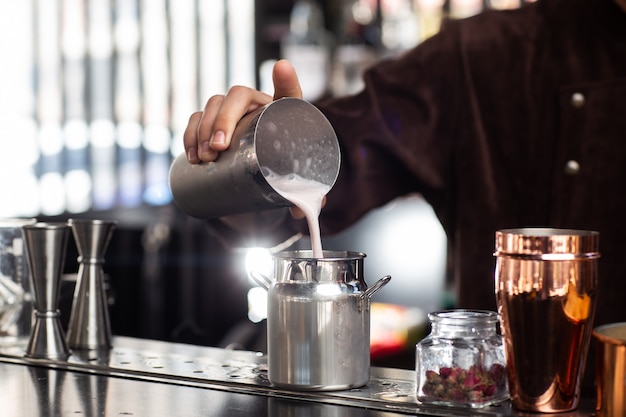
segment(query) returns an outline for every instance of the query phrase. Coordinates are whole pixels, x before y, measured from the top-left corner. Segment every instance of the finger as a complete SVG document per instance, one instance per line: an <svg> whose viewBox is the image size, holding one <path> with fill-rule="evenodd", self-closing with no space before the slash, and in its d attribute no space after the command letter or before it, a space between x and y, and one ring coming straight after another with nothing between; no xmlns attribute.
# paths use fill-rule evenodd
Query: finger
<svg viewBox="0 0 626 417"><path fill-rule="evenodd" d="M249 112L258 108L270 102L271 98L269 95L247 87L240 86L236 86L231 88L220 104L219 109L212 105L208 105L199 128L199 135L202 139L202 143L200 146L200 159L206 160L202 152L207 152L206 157L210 159L213 155L212 152L219 152L227 149L230 144L233 133L237 124L242 117Z"/></svg>
<svg viewBox="0 0 626 417"><path fill-rule="evenodd" d="M290 213L293 218L297 220L301 220L301 219L305 218L305 213L299 208L295 206L293 206L289 208Z"/></svg>
<svg viewBox="0 0 626 417"><path fill-rule="evenodd" d="M198 158L203 161L208 162L213 161L217 158L218 152L211 148L210 144L214 131L214 123L217 115L221 110L222 104L226 97L222 95L214 95L206 103L200 122L198 124L196 133Z"/></svg>
<svg viewBox="0 0 626 417"><path fill-rule="evenodd" d="M195 112L190 116L188 124L184 132L183 136L183 140L185 152L187 156L187 160L193 164L201 162L198 155L198 139L197 135L198 127L200 123L202 116L202 112Z"/></svg>
<svg viewBox="0 0 626 417"><path fill-rule="evenodd" d="M302 98L302 92L296 71L289 61L283 59L278 61L274 66L272 76L273 76L274 90L274 100L285 97L291 97Z"/></svg>

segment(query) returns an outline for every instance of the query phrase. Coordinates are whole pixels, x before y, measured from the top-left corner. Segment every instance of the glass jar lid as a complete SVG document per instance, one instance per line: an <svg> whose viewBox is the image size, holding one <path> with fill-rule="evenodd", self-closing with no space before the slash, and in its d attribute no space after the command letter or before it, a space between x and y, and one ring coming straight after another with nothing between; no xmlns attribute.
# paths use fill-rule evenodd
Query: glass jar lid
<svg viewBox="0 0 626 417"><path fill-rule="evenodd" d="M480 324L488 323L493 324L498 321L498 317L497 312L485 310L475 310L456 309L452 310L446 310L428 313L428 318L433 322L450 325L462 323L463 325Z"/></svg>
<svg viewBox="0 0 626 417"><path fill-rule="evenodd" d="M428 317L430 321L434 332L441 332L461 336L468 336L495 332L499 317L495 311L481 310L454 309L452 310L445 310L428 313Z"/></svg>

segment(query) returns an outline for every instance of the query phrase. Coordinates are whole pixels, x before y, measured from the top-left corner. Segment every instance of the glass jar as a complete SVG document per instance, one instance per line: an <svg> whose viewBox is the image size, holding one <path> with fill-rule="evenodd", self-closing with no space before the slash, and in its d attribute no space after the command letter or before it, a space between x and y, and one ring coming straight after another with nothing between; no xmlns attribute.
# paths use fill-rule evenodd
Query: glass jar
<svg viewBox="0 0 626 417"><path fill-rule="evenodd" d="M498 316L496 312L476 310L447 310L428 314L431 325L431 333L416 345L416 354L417 400L426 403L479 408L505 400L509 397L502 336L497 333Z"/></svg>

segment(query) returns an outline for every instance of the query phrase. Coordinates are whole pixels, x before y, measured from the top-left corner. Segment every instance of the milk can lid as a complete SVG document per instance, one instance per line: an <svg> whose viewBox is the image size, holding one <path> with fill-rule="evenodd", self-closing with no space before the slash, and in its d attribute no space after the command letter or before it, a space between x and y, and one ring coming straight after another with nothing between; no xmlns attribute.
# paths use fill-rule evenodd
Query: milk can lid
<svg viewBox="0 0 626 417"><path fill-rule="evenodd" d="M517 229L504 229L496 232L495 256L550 260L596 259L600 257L599 248L599 233L596 231L552 228L519 228Z"/></svg>

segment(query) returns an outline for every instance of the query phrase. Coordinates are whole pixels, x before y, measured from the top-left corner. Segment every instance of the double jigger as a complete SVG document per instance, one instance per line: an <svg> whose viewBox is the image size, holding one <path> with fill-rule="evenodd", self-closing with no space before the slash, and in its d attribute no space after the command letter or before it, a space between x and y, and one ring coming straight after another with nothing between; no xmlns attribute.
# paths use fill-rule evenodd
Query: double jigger
<svg viewBox="0 0 626 417"><path fill-rule="evenodd" d="M36 223L22 227L28 261L30 266L34 301L34 321L25 356L36 359L65 360L70 356L70 349L107 349L111 347L111 329L104 287L102 266L104 262L104 255L116 223L111 221L71 219L66 223ZM61 279L70 232L74 237L78 252L79 269L72 304L72 308L66 336L61 325L58 305Z"/></svg>

